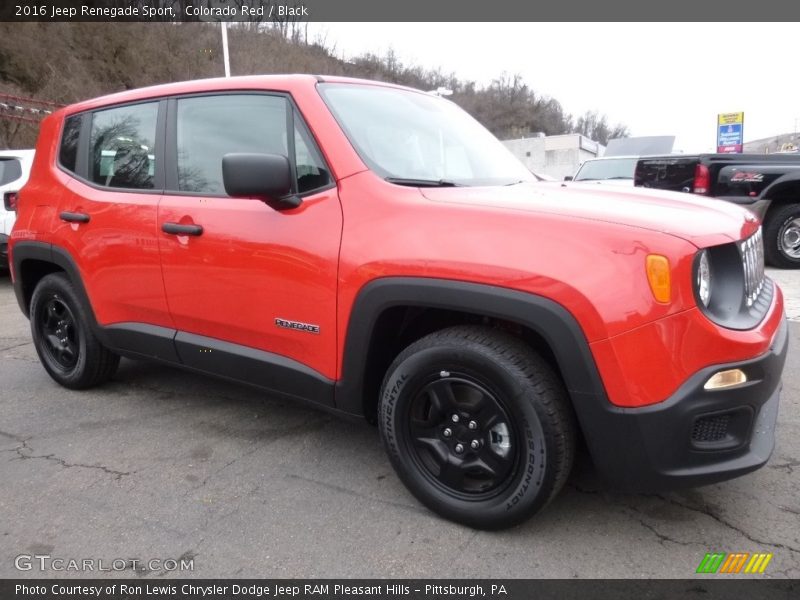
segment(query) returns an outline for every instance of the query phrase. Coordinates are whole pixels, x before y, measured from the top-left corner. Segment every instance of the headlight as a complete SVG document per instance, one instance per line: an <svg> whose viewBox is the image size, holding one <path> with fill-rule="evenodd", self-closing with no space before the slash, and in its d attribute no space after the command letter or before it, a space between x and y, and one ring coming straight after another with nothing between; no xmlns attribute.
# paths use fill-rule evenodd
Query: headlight
<svg viewBox="0 0 800 600"><path fill-rule="evenodd" d="M751 329L761 322L773 304L774 288L769 279L764 276L762 255L760 249L758 233L754 233L749 239L709 247L696 252L693 259L692 284L696 305L705 316L718 325L735 330L744 330Z"/></svg>
<svg viewBox="0 0 800 600"><path fill-rule="evenodd" d="M708 307L711 296L712 276L707 250L701 250L700 257L698 264L696 280L696 287L698 296L704 307Z"/></svg>

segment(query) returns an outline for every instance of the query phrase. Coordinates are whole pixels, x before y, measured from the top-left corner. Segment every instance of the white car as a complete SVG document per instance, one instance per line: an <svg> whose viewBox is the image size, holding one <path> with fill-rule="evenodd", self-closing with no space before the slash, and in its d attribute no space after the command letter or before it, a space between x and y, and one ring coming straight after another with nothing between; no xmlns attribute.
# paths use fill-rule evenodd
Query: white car
<svg viewBox="0 0 800 600"><path fill-rule="evenodd" d="M633 186L634 180L634 173L639 156L615 156L587 160L583 162L574 176L565 178L576 182L594 183L627 186Z"/></svg>
<svg viewBox="0 0 800 600"><path fill-rule="evenodd" d="M15 204L16 200L15 194L24 186L28 179L35 150L0 150L0 196L4 200L0 210L0 271L8 269L8 250L7 242L16 218Z"/></svg>

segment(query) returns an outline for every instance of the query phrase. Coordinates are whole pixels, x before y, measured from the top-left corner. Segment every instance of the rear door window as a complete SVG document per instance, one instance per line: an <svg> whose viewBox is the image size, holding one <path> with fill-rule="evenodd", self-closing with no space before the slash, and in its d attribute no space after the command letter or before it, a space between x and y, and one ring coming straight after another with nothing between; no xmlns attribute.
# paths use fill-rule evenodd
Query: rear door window
<svg viewBox="0 0 800 600"><path fill-rule="evenodd" d="M107 187L129 189L150 189L154 188L156 126L158 110L158 102L147 103L120 107L95 112L92 118L89 174L92 182Z"/></svg>
<svg viewBox="0 0 800 600"><path fill-rule="evenodd" d="M0 158L0 185L7 185L21 178L22 174L21 164L19 160L15 158Z"/></svg>

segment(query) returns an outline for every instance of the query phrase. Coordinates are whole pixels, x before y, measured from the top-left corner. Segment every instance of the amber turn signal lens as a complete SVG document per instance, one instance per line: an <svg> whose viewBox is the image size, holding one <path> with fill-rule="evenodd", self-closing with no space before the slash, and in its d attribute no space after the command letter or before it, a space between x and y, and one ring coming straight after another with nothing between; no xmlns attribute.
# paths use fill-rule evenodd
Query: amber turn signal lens
<svg viewBox="0 0 800 600"><path fill-rule="evenodd" d="M671 300L671 286L669 262L667 258L661 255L657 255L651 254L646 257L646 268L649 284L654 297L658 303L669 303Z"/></svg>

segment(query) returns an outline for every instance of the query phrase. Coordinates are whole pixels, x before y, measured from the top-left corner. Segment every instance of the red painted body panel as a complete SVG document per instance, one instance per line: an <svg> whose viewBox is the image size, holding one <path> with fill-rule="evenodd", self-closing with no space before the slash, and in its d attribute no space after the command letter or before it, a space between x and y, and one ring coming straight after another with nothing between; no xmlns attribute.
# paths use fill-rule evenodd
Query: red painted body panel
<svg viewBox="0 0 800 600"><path fill-rule="evenodd" d="M336 189L332 188L305 198L300 208L278 212L258 200L164 195L159 209L159 242L169 307L177 329L279 354L302 362L329 378L335 379L337 349L336 324L336 273L342 217ZM203 225L204 231L199 237L169 235L160 231L163 222ZM275 317L320 326L319 335L276 327Z"/></svg>
<svg viewBox="0 0 800 600"><path fill-rule="evenodd" d="M713 364L758 356L769 348L783 314L782 294L777 291L767 317L752 331L733 331L716 326L697 309L692 286L692 260L698 248L746 238L757 228L744 211L726 202L699 201L685 195L548 183L488 188L439 188L422 190L388 183L368 170L323 102L310 75L206 80L148 88L92 100L63 109L43 122L31 179L21 193L19 218L10 242L42 239L64 247L77 262L97 318L102 324L139 321L188 331L284 355L301 362L333 380L342 377L342 355L354 301L362 287L377 278L395 276L433 277L488 284L540 295L559 303L575 317L589 342L611 402L621 406L639 406L662 401L698 369ZM230 90L265 90L290 92L335 176L336 187L306 198L299 209L278 212L255 200L112 192L96 189L66 175L55 166L60 125L65 115L123 102L181 94ZM668 257L672 270L672 302L655 303L645 274L645 258L650 252ZM160 232L165 221L201 224L205 230L200 238L177 237ZM320 325L320 335L275 328L275 317ZM91 212L89 224L67 225L57 218L59 210Z"/></svg>
<svg viewBox="0 0 800 600"><path fill-rule="evenodd" d="M91 222L83 224L62 222L57 216L49 238L53 244L66 250L75 260L99 323L103 325L120 322L141 322L166 327L173 327L168 310L161 269L156 222L160 193L126 193L98 189L60 174L69 180L69 188L57 210L84 213L91 216Z"/></svg>
<svg viewBox="0 0 800 600"><path fill-rule="evenodd" d="M14 241L47 241L46 237L51 229L57 208L65 192L69 178L56 169L52 168L53 157L57 152L57 148L62 120L56 115L50 115L41 121L37 148L31 168L31 174L36 175L29 178L25 186L19 191L17 216L13 230L10 236L9 251L9 260L12 265ZM12 269L11 276L14 281L15 275Z"/></svg>
<svg viewBox="0 0 800 600"><path fill-rule="evenodd" d="M661 402L673 394L688 377L708 366L746 360L762 355L769 350L784 316L782 291L776 286L776 297L762 323L755 330L737 331L721 327L713 323L696 307L665 317L611 338L593 343L591 348L610 400L616 405L630 407L644 406Z"/></svg>

